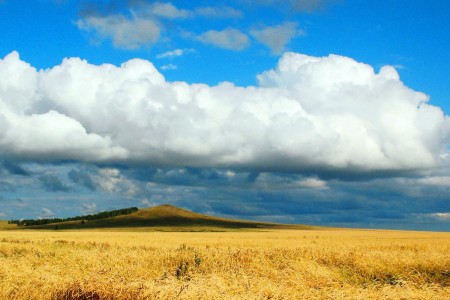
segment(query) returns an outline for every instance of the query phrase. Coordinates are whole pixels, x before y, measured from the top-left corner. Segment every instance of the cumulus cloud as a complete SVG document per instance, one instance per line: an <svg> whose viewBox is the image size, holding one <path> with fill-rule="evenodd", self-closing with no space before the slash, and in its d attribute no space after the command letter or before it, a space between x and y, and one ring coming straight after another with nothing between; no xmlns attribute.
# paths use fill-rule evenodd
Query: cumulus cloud
<svg viewBox="0 0 450 300"><path fill-rule="evenodd" d="M167 26L167 22L188 19L194 19L199 17L216 18L238 18L242 16L242 12L236 9L226 6L220 7L216 6L198 7L191 10L180 8L169 2L158 2L136 1L120 2L101 3L95 2L85 4L81 12L81 16L75 23L78 28L93 35L93 42L99 42L106 39L112 40L114 47L126 49L135 49L147 46L151 46L158 42L166 28L170 28L173 26ZM249 43L241 39L249 39L243 34L236 31L226 30L222 32L208 32L198 38L203 42L210 43L223 48L232 49L243 47L243 43Z"/></svg>
<svg viewBox="0 0 450 300"><path fill-rule="evenodd" d="M135 49L147 46L151 46L160 40L162 33L166 29L164 21L189 18L196 16L193 11L178 8L170 2L154 2L150 3L143 1L132 1L124 3L90 3L82 10L80 18L75 23L79 29L92 34L98 40L111 39L115 48Z"/></svg>
<svg viewBox="0 0 450 300"><path fill-rule="evenodd" d="M272 53L279 54L284 51L287 44L296 36L305 34L304 31L297 28L298 24L294 22L286 22L279 25L271 26L267 26L263 28L259 29L255 29L251 31L251 35L258 41L271 49Z"/></svg>
<svg viewBox="0 0 450 300"><path fill-rule="evenodd" d="M45 99L40 98L38 82L45 84L45 80L40 82L39 77L43 75L26 63L20 60L18 53L13 52L0 61L0 76L1 80L0 89L0 146L3 152L22 158L35 158L55 160L67 158L71 156L75 159L88 160L94 156L106 158L111 157L126 156L126 150L120 147L111 146L111 139L107 136L87 132L85 127L75 119L67 116L63 111L59 112L53 109L62 109L48 107L45 103Z"/></svg>
<svg viewBox="0 0 450 300"><path fill-rule="evenodd" d="M118 67L106 64L97 66L77 58L65 59L61 64L50 69L37 71L19 58L18 53L13 53L0 60L0 151L7 155L35 160L63 160L137 162L155 166L221 167L227 169L243 169L257 172L280 171L316 173L322 171L337 171L343 173L361 173L385 171L407 171L433 168L439 165L447 150L450 129L448 117L438 108L427 103L428 97L405 86L394 68L386 65L377 74L371 66L341 56L313 57L296 53L284 53L275 69L266 71L258 76L259 86L240 87L227 82L214 86L167 81L149 61L133 59ZM91 179L104 189L114 190L119 186L133 193L134 188L121 177L104 174L102 184ZM305 186L322 186L321 180L312 178L299 183ZM74 175L72 180L83 180Z"/></svg>
<svg viewBox="0 0 450 300"><path fill-rule="evenodd" d="M134 16L132 18L128 18L122 15L96 16L94 15L77 20L76 24L79 29L96 34L97 38L102 39L111 39L115 47L129 49L135 49L142 46L154 44L160 37L162 26L155 20L147 18L142 18Z"/></svg>
<svg viewBox="0 0 450 300"><path fill-rule="evenodd" d="M222 5L191 7L185 9L170 2L158 1L88 1L83 3L79 18L75 23L80 30L90 33L94 37L93 41L98 42L109 38L116 48L135 49L145 46L149 47L160 41L173 41L178 37L182 37L192 30L186 29L186 24L198 21L199 18L206 18L211 21L228 22L229 27L223 30L207 30L213 27L203 29L204 33L196 37L201 42L225 49L232 50L242 50L249 47L249 37L240 30L230 27L237 26L225 19L239 19L244 17L244 12L250 7L259 11L267 9L263 6L270 6L285 13L300 12L313 12L327 6L337 0L291 0L287 1L275 0L260 0L254 1L242 0L234 3L234 7ZM297 24L292 22L286 22L283 24L251 30L251 35L257 40L271 49L274 54L280 54L286 45L293 37L304 34L305 32L297 28ZM180 26L174 26L177 21Z"/></svg>
<svg viewBox="0 0 450 300"><path fill-rule="evenodd" d="M98 171L98 175L92 176L92 179L99 188L105 192L110 193L122 194L127 197L134 196L140 192L140 188L138 185L121 174L120 170L113 168L103 168Z"/></svg>
<svg viewBox="0 0 450 300"><path fill-rule="evenodd" d="M250 44L248 36L243 33L239 30L232 28L227 28L221 31L214 30L210 30L196 37L196 39L203 43L212 45L221 48L225 49L238 51L246 49Z"/></svg>

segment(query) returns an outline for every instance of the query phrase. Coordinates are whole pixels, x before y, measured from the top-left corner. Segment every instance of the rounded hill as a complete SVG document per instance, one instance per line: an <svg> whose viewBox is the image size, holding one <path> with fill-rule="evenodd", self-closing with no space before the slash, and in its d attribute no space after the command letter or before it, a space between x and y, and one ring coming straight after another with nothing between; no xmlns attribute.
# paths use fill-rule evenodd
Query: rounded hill
<svg viewBox="0 0 450 300"><path fill-rule="evenodd" d="M190 211L185 209L170 205L166 204L140 210L129 214L89 221L74 221L57 223L35 226L27 226L26 229L93 229L122 228L156 230L167 231L218 231L264 229L313 229L313 226L299 225L290 225L252 221L240 220L215 217Z"/></svg>

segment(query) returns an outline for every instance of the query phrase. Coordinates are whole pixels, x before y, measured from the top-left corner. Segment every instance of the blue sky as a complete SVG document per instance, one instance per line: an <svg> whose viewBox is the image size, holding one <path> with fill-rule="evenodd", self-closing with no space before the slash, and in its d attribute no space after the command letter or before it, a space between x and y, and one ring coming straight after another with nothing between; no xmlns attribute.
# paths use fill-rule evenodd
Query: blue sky
<svg viewBox="0 0 450 300"><path fill-rule="evenodd" d="M450 76L449 2L445 1L260 0L210 1L80 1L48 0L20 1L2 0L0 4L0 128L0 218L67 216L109 209L170 203L201 212L224 216L283 222L359 227L450 230L450 156L449 152Z"/></svg>

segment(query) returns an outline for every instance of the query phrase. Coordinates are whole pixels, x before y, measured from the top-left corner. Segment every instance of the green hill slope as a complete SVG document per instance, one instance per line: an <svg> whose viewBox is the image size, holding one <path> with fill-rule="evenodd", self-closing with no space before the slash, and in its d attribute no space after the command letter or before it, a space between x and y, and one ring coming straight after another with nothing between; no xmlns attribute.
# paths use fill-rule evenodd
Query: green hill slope
<svg viewBox="0 0 450 300"><path fill-rule="evenodd" d="M151 208L141 209L131 214L90 221L76 221L50 224L46 225L32 226L22 227L26 229L88 229L127 228L168 231L221 231L250 229L313 229L317 227L302 225L286 225L280 224L239 220L214 217L207 215L197 213L170 205L160 205Z"/></svg>

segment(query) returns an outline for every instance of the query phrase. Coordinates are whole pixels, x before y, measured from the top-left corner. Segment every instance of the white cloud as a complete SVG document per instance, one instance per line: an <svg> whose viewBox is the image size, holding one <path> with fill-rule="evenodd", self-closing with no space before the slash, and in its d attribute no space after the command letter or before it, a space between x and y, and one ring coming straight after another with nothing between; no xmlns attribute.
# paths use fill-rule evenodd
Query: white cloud
<svg viewBox="0 0 450 300"><path fill-rule="evenodd" d="M293 38L300 35L305 35L304 31L297 28L298 24L294 22L286 22L279 25L272 26L268 26L261 29L255 29L251 31L251 35L258 41L266 46L271 49L272 53L279 54L284 51L286 46L291 40Z"/></svg>
<svg viewBox="0 0 450 300"><path fill-rule="evenodd" d="M450 221L450 212L441 212L439 213L422 213L414 214L415 217L421 219L431 219L441 221Z"/></svg>
<svg viewBox="0 0 450 300"><path fill-rule="evenodd" d="M140 204L141 204L146 207L151 207L155 206L159 204L159 202L152 201L156 199L150 199L146 197L142 199L141 198ZM157 198L159 197L154 197ZM152 196L153 198L153 195Z"/></svg>
<svg viewBox="0 0 450 300"><path fill-rule="evenodd" d="M274 190L279 189L327 189L327 184L326 182L315 177L300 177L302 178L293 177L279 176L275 174L271 173L260 173L255 182L256 187L260 189Z"/></svg>
<svg viewBox="0 0 450 300"><path fill-rule="evenodd" d="M322 189L327 187L326 181L324 181L314 177L309 177L311 178L304 178L295 182L295 185L300 188L307 188Z"/></svg>
<svg viewBox="0 0 450 300"><path fill-rule="evenodd" d="M163 26L155 20L150 18L142 18L135 16L131 18L127 18L122 15L112 15L108 16L88 16L83 19L79 19L76 23L79 29L89 32L94 32L99 39L111 39L115 48L134 49L144 46L156 43L160 37Z"/></svg>
<svg viewBox="0 0 450 300"><path fill-rule="evenodd" d="M85 214L92 214L98 212L96 203L85 203L83 204L82 205L82 212Z"/></svg>
<svg viewBox="0 0 450 300"><path fill-rule="evenodd" d="M134 49L146 46L150 46L158 42L166 28L164 25L168 18L174 21L187 18L194 19L198 17L221 18L238 18L242 16L242 12L227 6L219 7L200 7L190 10L179 8L169 2L156 2L152 3L140 2L131 2L126 5L127 9L121 12L106 14L102 14L94 9L75 22L78 28L89 33L93 34L93 41L97 43L105 39L111 39L115 48ZM248 37L239 31L227 29L223 31L210 31L199 37L202 42L211 44L228 49L239 50L246 47L248 43Z"/></svg>
<svg viewBox="0 0 450 300"><path fill-rule="evenodd" d="M172 57L182 56L183 54L183 50L181 49L176 49L174 50L165 52L157 56L157 58L161 58Z"/></svg>
<svg viewBox="0 0 450 300"><path fill-rule="evenodd" d="M7 151L24 157L45 156L52 160L69 156L75 159L86 160L90 160L91 157L95 157L100 160L107 160L111 158L123 158L127 156L127 152L124 148L112 146L111 140L108 136L103 136L93 133L87 133L85 128L77 121L58 112L52 110L43 114L35 114L27 116L7 115L4 119L8 124L3 128L4 132L2 141L5 145Z"/></svg>
<svg viewBox="0 0 450 300"><path fill-rule="evenodd" d="M18 111L30 109L37 96L36 92L37 86L38 76L35 69L33 68L27 63L20 61L19 54L14 51L8 55L2 60L0 60L0 92L3 100L0 103L0 126L2 123L2 112L6 107L17 112Z"/></svg>
<svg viewBox="0 0 450 300"><path fill-rule="evenodd" d="M128 8L128 10L120 13L103 15L97 14L94 11L76 21L75 23L79 29L94 34L96 40L111 39L115 47L127 49L135 49L146 46L150 46L158 42L164 29L163 23L164 19L181 19L193 16L191 11L180 9L170 3L156 2L151 4L145 3L135 3Z"/></svg>
<svg viewBox="0 0 450 300"><path fill-rule="evenodd" d="M249 38L245 34L238 30L233 28L228 28L221 31L210 30L196 37L196 39L203 43L212 45L221 48L225 49L238 51L246 49L250 44Z"/></svg>
<svg viewBox="0 0 450 300"><path fill-rule="evenodd" d="M190 49L177 49L169 51L167 51L156 56L160 59L163 58L171 58L178 57L184 55L188 53L194 52L194 49L188 48Z"/></svg>
<svg viewBox="0 0 450 300"><path fill-rule="evenodd" d="M431 186L435 186L450 187L450 176L431 176L429 177L421 178L417 180L419 184L429 185Z"/></svg>
<svg viewBox="0 0 450 300"><path fill-rule="evenodd" d="M43 113L37 113L34 109L40 109L38 104L41 100L38 95L38 79L39 75L34 68L19 60L18 53L14 52L0 60L0 78L3 78L0 88L0 148L4 151L20 157L54 160L70 157L82 160L104 160L122 158L127 157L127 150L121 147L113 146L110 138L106 135L101 135L94 133L88 133L85 127L77 120L69 117L65 114L48 108Z"/></svg>
<svg viewBox="0 0 450 300"><path fill-rule="evenodd" d="M267 71L258 76L259 86L241 87L225 82L217 86L166 81L149 61L134 59L118 67L110 65L91 65L77 58L67 59L52 69L37 71L19 59L15 52L0 61L0 150L3 154L40 160L67 159L98 161L137 162L160 166L221 167L227 169L239 169L267 171L337 170L341 172L406 171L437 167L447 151L445 147L449 140L450 120L438 107L427 104L428 96L404 86L394 68L384 66L377 75L371 66L341 56L313 57L295 53L285 53L275 69ZM121 177L104 175L103 183L96 182L106 190L122 189L136 194L136 189ZM299 182L305 186L318 187L324 184L315 178Z"/></svg>
<svg viewBox="0 0 450 300"><path fill-rule="evenodd" d="M436 213L432 214L435 218L443 220L450 221L450 213L446 212L448 213Z"/></svg>
<svg viewBox="0 0 450 300"><path fill-rule="evenodd" d="M118 169L110 168L104 168L99 170L98 175L93 176L93 181L104 191L111 193L121 191L118 187L119 184L122 180L120 172Z"/></svg>
<svg viewBox="0 0 450 300"><path fill-rule="evenodd" d="M1 212L0 213L0 218L2 218L6 216L6 214ZM1 2L0 1L0 3L1 3Z"/></svg>
<svg viewBox="0 0 450 300"><path fill-rule="evenodd" d="M177 66L173 64L169 64L161 66L161 69L164 70L176 70L177 68Z"/></svg>
<svg viewBox="0 0 450 300"><path fill-rule="evenodd" d="M121 175L119 170L114 168L104 168L99 170L99 174L100 174L105 177L110 178L119 178Z"/></svg>
<svg viewBox="0 0 450 300"><path fill-rule="evenodd" d="M140 190L139 186L136 185L133 181L128 179L122 175L118 169L112 168L104 168L100 169L97 175L92 176L93 181L105 192L112 193L119 193L131 197L137 194Z"/></svg>
<svg viewBox="0 0 450 300"><path fill-rule="evenodd" d="M171 3L155 2L157 3L150 4L147 8L147 12L153 15L160 17L168 18L172 19L181 18L185 18L190 17L192 13L189 11L184 9L180 9L175 6Z"/></svg>
<svg viewBox="0 0 450 300"><path fill-rule="evenodd" d="M39 215L38 218L49 218L54 216L54 212L49 209L44 207Z"/></svg>

